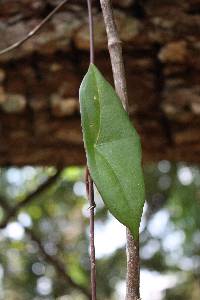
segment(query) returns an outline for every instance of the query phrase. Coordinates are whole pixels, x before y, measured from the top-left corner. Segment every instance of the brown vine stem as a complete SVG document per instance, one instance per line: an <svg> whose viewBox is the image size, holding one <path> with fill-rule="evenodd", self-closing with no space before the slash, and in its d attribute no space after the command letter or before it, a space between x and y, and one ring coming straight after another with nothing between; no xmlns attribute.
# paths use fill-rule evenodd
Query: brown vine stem
<svg viewBox="0 0 200 300"><path fill-rule="evenodd" d="M89 173L88 167L86 165L86 189L89 202L90 218L90 256L91 276L91 292L92 300L96 300L96 264L95 253L94 234L94 211L96 204L95 206L94 195L93 182L91 177Z"/></svg>
<svg viewBox="0 0 200 300"><path fill-rule="evenodd" d="M94 210L95 210L94 191L93 181L92 179L89 172L88 167L86 167L86 187L90 208L89 206L90 216L90 255L91 275L91 288L92 300L96 300L96 264L95 253L94 232ZM90 39L90 64L94 64L94 30L93 21L92 8L92 4L91 0L87 0L88 12L89 25Z"/></svg>
<svg viewBox="0 0 200 300"><path fill-rule="evenodd" d="M122 48L121 43L116 26L115 22L112 8L110 0L100 0L103 15L107 34L108 40L108 47L111 60L113 74L115 86L116 91L120 98L124 107L127 112L129 111L128 102L126 82L125 74L124 65L122 54ZM139 253L139 239L135 241L129 230L127 228L127 267L126 290L126 300L140 300L140 293L139 289L140 283L140 276Z"/></svg>
<svg viewBox="0 0 200 300"><path fill-rule="evenodd" d="M58 10L68 2L70 1L68 0L63 0L56 6L54 10L53 10L32 30L23 38L10 46L0 51L0 55L6 54L7 53L19 47L23 44L29 39L35 35L52 17L56 14Z"/></svg>
<svg viewBox="0 0 200 300"><path fill-rule="evenodd" d="M94 63L94 26L93 22L92 7L91 0L87 0L88 10L89 27L90 39L90 63Z"/></svg>

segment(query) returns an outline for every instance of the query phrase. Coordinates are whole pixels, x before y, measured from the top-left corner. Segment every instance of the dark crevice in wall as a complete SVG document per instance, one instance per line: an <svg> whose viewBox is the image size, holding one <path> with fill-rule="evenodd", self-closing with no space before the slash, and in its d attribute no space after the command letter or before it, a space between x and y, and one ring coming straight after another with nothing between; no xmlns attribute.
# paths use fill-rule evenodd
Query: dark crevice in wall
<svg viewBox="0 0 200 300"><path fill-rule="evenodd" d="M200 3L195 4L197 5L193 4L192 7L187 10L187 13L191 15L200 15Z"/></svg>
<svg viewBox="0 0 200 300"><path fill-rule="evenodd" d="M146 14L145 15L145 10L140 1L141 0L135 0L132 8L133 12L133 14L132 15L138 19L144 19Z"/></svg>
<svg viewBox="0 0 200 300"><path fill-rule="evenodd" d="M173 146L174 144L174 142L171 127L170 122L167 117L162 108L163 95L162 94L164 87L164 80L163 69L163 65L158 58L158 54L161 46L157 44L156 46L155 44L155 89L157 96L157 107L154 108L157 109L160 115L160 123L162 127L167 140L169 146Z"/></svg>

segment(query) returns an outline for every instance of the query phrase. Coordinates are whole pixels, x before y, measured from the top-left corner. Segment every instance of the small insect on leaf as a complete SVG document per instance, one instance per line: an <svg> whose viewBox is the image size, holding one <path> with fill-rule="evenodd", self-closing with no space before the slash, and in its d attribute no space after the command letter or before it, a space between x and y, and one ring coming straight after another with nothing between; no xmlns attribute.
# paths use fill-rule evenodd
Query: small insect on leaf
<svg viewBox="0 0 200 300"><path fill-rule="evenodd" d="M113 88L104 78L97 68L92 63L88 71L83 80L80 89L80 103L81 117L83 136L89 170L96 186L105 204L110 212L122 223L129 228L135 238L137 238L139 233L139 228L145 197L143 174L141 164L141 147L139 137L122 105L120 100Z"/></svg>

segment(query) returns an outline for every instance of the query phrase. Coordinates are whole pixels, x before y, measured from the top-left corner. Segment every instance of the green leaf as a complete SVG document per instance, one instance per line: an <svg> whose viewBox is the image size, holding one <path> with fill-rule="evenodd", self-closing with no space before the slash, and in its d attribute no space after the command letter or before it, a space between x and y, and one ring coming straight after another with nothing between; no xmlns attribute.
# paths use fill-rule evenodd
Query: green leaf
<svg viewBox="0 0 200 300"><path fill-rule="evenodd" d="M91 64L88 71L83 80L80 89L80 105L83 136L87 159L89 170L95 184L104 202L109 210L118 220L129 228L136 239L138 236L140 222L145 198L143 174L141 166L141 149L139 136L130 121L127 114L123 108L120 100L113 88L104 78L95 66Z"/></svg>

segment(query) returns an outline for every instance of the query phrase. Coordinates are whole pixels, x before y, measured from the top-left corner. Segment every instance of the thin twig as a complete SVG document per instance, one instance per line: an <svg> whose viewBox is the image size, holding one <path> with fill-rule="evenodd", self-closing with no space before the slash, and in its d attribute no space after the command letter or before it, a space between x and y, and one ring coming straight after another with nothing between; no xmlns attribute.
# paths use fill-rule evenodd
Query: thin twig
<svg viewBox="0 0 200 300"><path fill-rule="evenodd" d="M90 63L94 63L94 29L93 20L92 9L91 0L87 0L88 10L89 27L90 39Z"/></svg>
<svg viewBox="0 0 200 300"><path fill-rule="evenodd" d="M1 206L5 209L7 214L0 224L0 229L2 229L6 227L9 221L17 215L20 209L24 207L29 204L43 192L49 188L58 178L61 172L61 170L58 170L54 175L50 177L35 190L26 196L24 200L21 201L13 207L10 207L6 202L5 204L2 198L0 198L0 206Z"/></svg>
<svg viewBox="0 0 200 300"><path fill-rule="evenodd" d="M96 205L94 199L94 195L93 182L88 170L87 166L86 169L86 189L89 202L90 220L90 256L91 276L91 286L92 300L96 300L96 265L95 252L94 233L94 212Z"/></svg>
<svg viewBox="0 0 200 300"><path fill-rule="evenodd" d="M89 206L90 214L90 255L91 275L91 286L92 300L96 300L96 264L95 253L94 232L94 214L95 210L94 191L93 181L91 177L87 166L86 168L86 187L90 208ZM91 0L87 0L88 12L89 27L90 37L90 64L94 64L94 28L93 24L92 5Z"/></svg>
<svg viewBox="0 0 200 300"><path fill-rule="evenodd" d="M53 17L60 8L66 4L69 0L64 0L59 4L58 4L52 12L48 15L32 30L23 38L19 41L18 41L5 49L4 49L0 51L0 55L2 55L11 51L19 47L23 44L29 39L37 33L43 26L44 25Z"/></svg>
<svg viewBox="0 0 200 300"><path fill-rule="evenodd" d="M52 265L63 280L68 283L71 287L76 289L77 290L78 290L86 296L88 300L92 299L91 298L90 292L84 287L76 283L67 272L66 268L64 266L63 262L60 261L55 255L53 256L48 254L45 249L41 241L36 235L33 230L29 228L25 228L25 232L30 236L31 240L35 241L37 244L41 253L48 262Z"/></svg>
<svg viewBox="0 0 200 300"><path fill-rule="evenodd" d="M107 34L108 40L108 47L111 60L113 74L115 86L116 91L119 96L121 100L125 110L128 112L129 109L128 104L127 90L123 59L122 55L122 51L121 42L117 30L110 0L100 0ZM139 254L139 240L134 240L129 230L127 228L127 268L126 291L126 300L140 300L139 284L140 286L140 277Z"/></svg>

